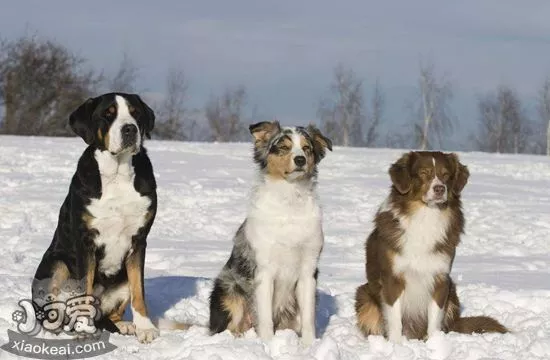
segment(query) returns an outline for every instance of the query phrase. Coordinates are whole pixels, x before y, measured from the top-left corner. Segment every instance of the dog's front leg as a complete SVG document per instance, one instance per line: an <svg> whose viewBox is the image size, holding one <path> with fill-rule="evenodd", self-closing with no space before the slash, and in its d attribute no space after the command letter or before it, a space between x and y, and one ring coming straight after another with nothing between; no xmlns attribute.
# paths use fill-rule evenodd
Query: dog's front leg
<svg viewBox="0 0 550 360"><path fill-rule="evenodd" d="M444 313L443 309L448 297L450 284L449 279L447 274L441 274L435 278L434 288L432 296L432 300L428 308L428 316L427 337L432 336L436 332L441 330Z"/></svg>
<svg viewBox="0 0 550 360"><path fill-rule="evenodd" d="M385 322L386 334L389 340L396 343L401 343L403 340L402 333L403 335L402 316L402 300L404 287L404 283L402 279L389 274L383 282L383 295L382 308Z"/></svg>
<svg viewBox="0 0 550 360"><path fill-rule="evenodd" d="M308 267L301 272L296 288L296 293L299 307L302 326L301 328L302 342L306 345L311 344L315 338L315 299L316 279L314 278L315 268Z"/></svg>
<svg viewBox="0 0 550 360"><path fill-rule="evenodd" d="M89 295L93 295L95 277L96 267L97 267L95 253L92 249L92 251L89 251L87 256L86 263L87 264L86 269L86 295L91 296Z"/></svg>
<svg viewBox="0 0 550 360"><path fill-rule="evenodd" d="M259 271L256 277L257 285L256 284L255 298L258 324L257 325L257 330L258 334L262 340L267 341L272 338L274 333L273 314L273 294L274 280L273 275L264 269Z"/></svg>
<svg viewBox="0 0 550 360"><path fill-rule="evenodd" d="M150 320L147 314L146 306L144 297L143 270L145 254L145 249L143 246L139 246L130 254L128 256L126 262L126 268L128 276L128 282L130 290L131 302L131 306L135 328L135 332L139 342L146 343L150 342L159 336L159 331Z"/></svg>

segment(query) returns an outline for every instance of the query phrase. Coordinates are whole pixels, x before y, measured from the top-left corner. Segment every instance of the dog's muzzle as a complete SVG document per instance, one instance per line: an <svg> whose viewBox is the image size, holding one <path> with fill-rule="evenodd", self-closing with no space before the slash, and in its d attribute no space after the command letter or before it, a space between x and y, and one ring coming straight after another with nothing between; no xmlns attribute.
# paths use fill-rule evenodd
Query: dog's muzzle
<svg viewBox="0 0 550 360"><path fill-rule="evenodd" d="M137 142L137 138L138 130L136 126L132 124L126 124L122 126L121 131L122 143L122 147L125 148L130 147L136 145Z"/></svg>

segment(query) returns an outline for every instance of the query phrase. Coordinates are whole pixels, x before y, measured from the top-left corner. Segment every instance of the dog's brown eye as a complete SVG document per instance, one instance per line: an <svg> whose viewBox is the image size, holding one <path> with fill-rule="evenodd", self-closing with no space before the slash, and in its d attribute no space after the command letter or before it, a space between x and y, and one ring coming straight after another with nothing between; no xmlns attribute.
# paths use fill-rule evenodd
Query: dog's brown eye
<svg viewBox="0 0 550 360"><path fill-rule="evenodd" d="M290 147L289 147L285 145L284 145L279 148L281 151L285 151L285 152L290 150Z"/></svg>
<svg viewBox="0 0 550 360"><path fill-rule="evenodd" d="M445 180L445 181L449 179L449 175L450 176L448 172L443 172L442 175L443 180Z"/></svg>
<svg viewBox="0 0 550 360"><path fill-rule="evenodd" d="M130 107L129 110L130 114L135 118L138 118L140 114L139 110L134 107Z"/></svg>
<svg viewBox="0 0 550 360"><path fill-rule="evenodd" d="M116 112L116 108L114 106L110 106L105 112L105 117L111 118Z"/></svg>
<svg viewBox="0 0 550 360"><path fill-rule="evenodd" d="M305 146L301 149L305 152L307 152L311 150L310 146L307 145Z"/></svg>

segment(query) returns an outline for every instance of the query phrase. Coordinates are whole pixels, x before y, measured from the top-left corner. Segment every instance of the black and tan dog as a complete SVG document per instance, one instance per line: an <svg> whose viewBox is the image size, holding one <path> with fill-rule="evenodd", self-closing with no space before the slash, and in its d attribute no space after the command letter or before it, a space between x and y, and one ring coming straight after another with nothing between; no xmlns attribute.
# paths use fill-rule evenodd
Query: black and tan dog
<svg viewBox="0 0 550 360"><path fill-rule="evenodd" d="M98 327L126 334L135 334L140 342L149 342L158 336L159 332L147 315L143 283L146 240L154 220L157 206L156 184L151 163L143 146L144 137L149 137L155 122L154 112L135 94L108 93L95 98L90 98L70 115L70 126L88 145L81 157L70 185L69 192L60 210L57 228L50 246L45 253L36 272L33 284L33 300L43 295L44 285L48 293L56 294L67 281L79 281L84 285L83 293L94 296L100 301L101 317L97 322ZM133 322L122 321L123 312L130 301L133 315Z"/></svg>

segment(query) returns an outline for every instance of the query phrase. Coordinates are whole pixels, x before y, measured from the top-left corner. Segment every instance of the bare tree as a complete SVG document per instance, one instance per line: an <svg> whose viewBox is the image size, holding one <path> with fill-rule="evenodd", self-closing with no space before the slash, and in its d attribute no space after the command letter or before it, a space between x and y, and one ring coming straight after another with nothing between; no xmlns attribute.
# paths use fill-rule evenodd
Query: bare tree
<svg viewBox="0 0 550 360"><path fill-rule="evenodd" d="M210 128L212 140L218 142L225 142L238 141L242 140L245 132L245 128L242 122L247 98L246 89L242 86L226 89L220 97L212 97L207 103L205 107L205 115Z"/></svg>
<svg viewBox="0 0 550 360"><path fill-rule="evenodd" d="M446 134L453 129L453 119L450 107L450 102L453 96L451 83L443 77L437 78L435 67L431 64L420 66L420 74L418 86L418 103L416 107L417 120L414 125L417 142L417 146L422 150L432 148L436 139L441 147L442 145L442 136Z"/></svg>
<svg viewBox="0 0 550 360"><path fill-rule="evenodd" d="M3 41L0 47L0 101L5 109L0 131L9 134L62 136L73 135L67 125L68 114L73 110L86 98L92 94L101 80L101 76L84 68L86 61L72 53L60 44L50 41L43 41L35 37L23 37L13 41Z"/></svg>
<svg viewBox="0 0 550 360"><path fill-rule="evenodd" d="M372 99L371 100L371 112L367 119L370 119L367 130L366 137L366 147L370 147L374 145L378 137L377 129L382 119L385 102L384 96L379 80L377 79L374 86Z"/></svg>
<svg viewBox="0 0 550 360"><path fill-rule="evenodd" d="M378 137L377 130L383 113L384 99L379 81L377 80L374 87L370 114L366 108L363 90L363 80L358 77L352 69L346 68L340 64L334 70L334 77L329 89L330 96L321 100L319 105L318 112L324 131L333 141L336 145L347 146L363 146L370 147L374 145Z"/></svg>
<svg viewBox="0 0 550 360"><path fill-rule="evenodd" d="M330 85L330 98L321 100L318 110L318 115L320 118L326 135L332 139L335 145L349 146L356 145L363 137L363 131L362 126L365 115L364 110L364 103L362 87L363 81L356 76L352 69L348 69L340 64L334 70L334 77L333 81Z"/></svg>
<svg viewBox="0 0 550 360"><path fill-rule="evenodd" d="M523 110L519 97L511 88L504 86L500 86L497 90L496 94L489 94L481 98L478 103L479 115L479 127L475 141L478 149L484 151L502 153L521 153L529 151L528 145L528 141L530 134L530 123Z"/></svg>
<svg viewBox="0 0 550 360"><path fill-rule="evenodd" d="M173 68L169 70L166 82L166 96L160 108L157 112L157 124L155 128L155 137L163 139L176 140L189 140L193 139L193 131L196 124L195 120L193 119L194 111L187 108L189 84L183 71L177 68Z"/></svg>
<svg viewBox="0 0 550 360"><path fill-rule="evenodd" d="M400 133L394 132L389 132L386 134L385 145L386 147L391 148L400 148L402 149L410 147L410 141L407 141L407 136L404 135Z"/></svg>
<svg viewBox="0 0 550 360"><path fill-rule="evenodd" d="M117 92L121 92L132 93L136 91L136 87L135 84L139 75L139 70L127 53L124 53L118 69L111 80L107 84L109 91Z"/></svg>
<svg viewBox="0 0 550 360"><path fill-rule="evenodd" d="M495 152L500 153L505 147L505 130L504 128L505 124L501 116L498 102L493 94L480 97L478 104L479 116L478 120L479 122L477 136L473 137L478 150L489 152Z"/></svg>
<svg viewBox="0 0 550 360"><path fill-rule="evenodd" d="M538 106L538 110L542 125L545 130L546 134L545 138L546 142L546 155L550 156L550 77L545 80L543 85L539 93Z"/></svg>

